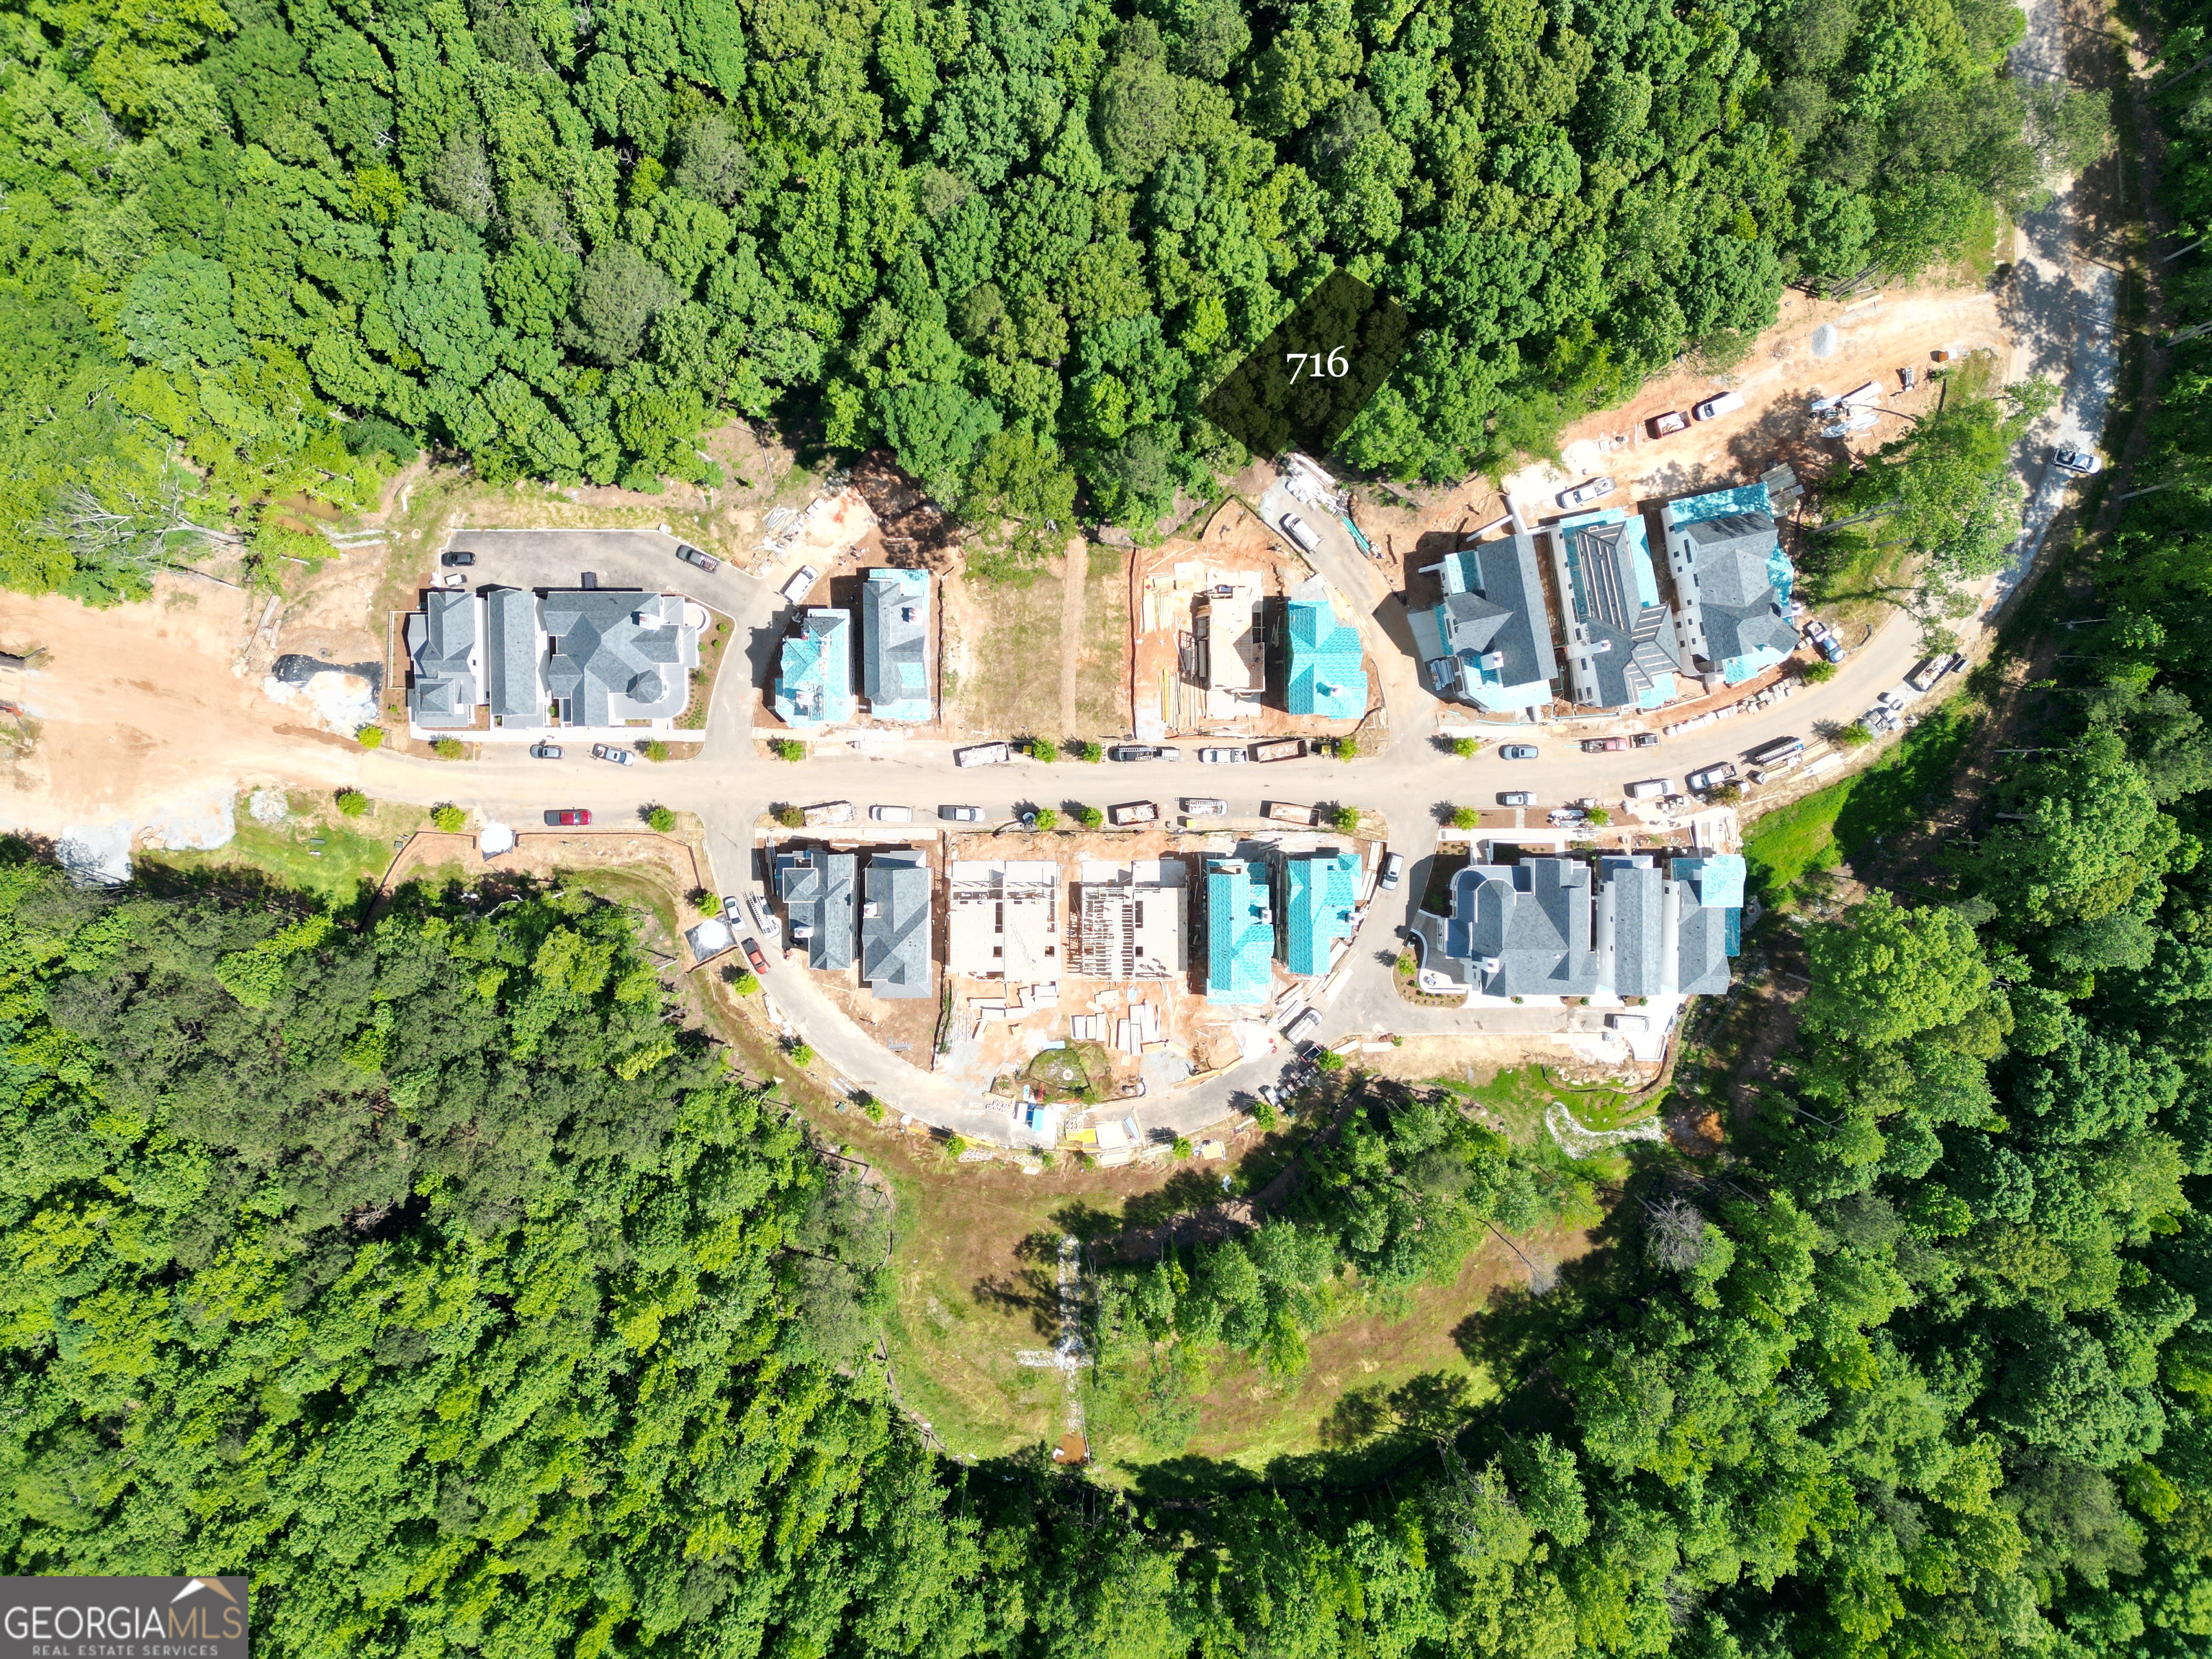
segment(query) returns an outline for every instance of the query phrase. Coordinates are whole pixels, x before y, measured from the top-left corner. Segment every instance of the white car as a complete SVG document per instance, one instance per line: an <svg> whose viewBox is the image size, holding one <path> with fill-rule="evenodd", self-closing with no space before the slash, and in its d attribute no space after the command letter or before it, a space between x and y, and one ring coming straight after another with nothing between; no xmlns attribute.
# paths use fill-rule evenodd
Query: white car
<svg viewBox="0 0 2212 1659"><path fill-rule="evenodd" d="M894 823L911 823L914 820L914 810L911 806L893 805L877 805L870 807L870 817L874 822Z"/></svg>
<svg viewBox="0 0 2212 1659"><path fill-rule="evenodd" d="M1745 405L1741 395L1729 391L1693 405L1692 412L1698 421L1709 420L1742 409Z"/></svg>
<svg viewBox="0 0 2212 1659"><path fill-rule="evenodd" d="M1228 810L1225 800L1216 798L1184 798L1181 803L1183 812L1190 817L1226 816Z"/></svg>
<svg viewBox="0 0 2212 1659"><path fill-rule="evenodd" d="M1304 550L1311 552L1318 547L1318 538L1310 526L1296 513L1285 513L1279 521L1282 530L1291 541Z"/></svg>
<svg viewBox="0 0 2212 1659"><path fill-rule="evenodd" d="M1561 493L1557 499L1561 508L1571 508L1601 498L1613 492L1617 487L1616 481L1610 477L1601 476Z"/></svg>
<svg viewBox="0 0 2212 1659"><path fill-rule="evenodd" d="M2080 476L2092 475L2101 470L2103 460L2101 456L2086 450L2057 447L2051 453L2051 464L2063 471Z"/></svg>
<svg viewBox="0 0 2212 1659"><path fill-rule="evenodd" d="M983 813L980 806L949 805L937 807L938 817L942 820L962 823L981 823L983 819Z"/></svg>

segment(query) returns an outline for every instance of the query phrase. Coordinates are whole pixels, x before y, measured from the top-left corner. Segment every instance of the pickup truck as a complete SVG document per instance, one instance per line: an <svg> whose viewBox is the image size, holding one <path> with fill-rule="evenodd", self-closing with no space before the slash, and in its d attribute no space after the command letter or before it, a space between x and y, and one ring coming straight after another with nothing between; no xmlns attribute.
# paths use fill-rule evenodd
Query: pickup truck
<svg viewBox="0 0 2212 1659"><path fill-rule="evenodd" d="M1321 818L1318 809L1313 806L1279 802L1271 802L1265 805L1262 816L1270 820L1310 827L1316 825Z"/></svg>
<svg viewBox="0 0 2212 1659"><path fill-rule="evenodd" d="M1733 763L1723 763L1688 774L1685 780L1686 787L1692 792L1701 793L1735 781L1737 775L1737 769Z"/></svg>
<svg viewBox="0 0 2212 1659"><path fill-rule="evenodd" d="M1589 753L1615 752L1626 750L1629 746L1626 738L1617 737L1583 739L1581 744L1582 752Z"/></svg>
<svg viewBox="0 0 2212 1659"><path fill-rule="evenodd" d="M809 806L802 810L802 823L808 827L847 823L854 821L854 809L851 801L836 801Z"/></svg>
<svg viewBox="0 0 2212 1659"><path fill-rule="evenodd" d="M1314 751L1309 740L1302 738L1285 738L1260 743L1252 746L1251 754L1255 763L1301 758Z"/></svg>
<svg viewBox="0 0 2212 1659"><path fill-rule="evenodd" d="M1109 822L1117 827L1121 827L1154 822L1159 818L1159 810L1155 803L1140 801L1109 805L1108 814Z"/></svg>
<svg viewBox="0 0 2212 1659"><path fill-rule="evenodd" d="M1111 746L1108 750L1109 759L1119 763L1129 763L1150 761L1179 761L1181 753L1179 748L1139 744L1124 744Z"/></svg>

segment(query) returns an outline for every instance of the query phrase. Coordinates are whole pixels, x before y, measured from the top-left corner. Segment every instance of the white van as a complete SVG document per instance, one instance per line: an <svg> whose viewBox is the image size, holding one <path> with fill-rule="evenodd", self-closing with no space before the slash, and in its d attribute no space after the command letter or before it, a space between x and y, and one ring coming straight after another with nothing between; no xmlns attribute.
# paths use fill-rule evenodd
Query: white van
<svg viewBox="0 0 2212 1659"><path fill-rule="evenodd" d="M871 819L879 823L911 823L915 817L914 808L901 805L878 805L870 808Z"/></svg>
<svg viewBox="0 0 2212 1659"><path fill-rule="evenodd" d="M1285 513L1279 520L1282 529L1291 540L1304 550L1310 552L1318 548L1318 538L1310 526L1297 513Z"/></svg>
<svg viewBox="0 0 2212 1659"><path fill-rule="evenodd" d="M1709 420L1742 409L1745 405L1743 398L1736 392L1729 392L1717 395L1692 406L1692 413L1698 420Z"/></svg>
<svg viewBox="0 0 2212 1659"><path fill-rule="evenodd" d="M1672 793L1672 784L1668 779L1656 778L1632 782L1627 785L1625 792L1627 798L1632 799L1642 799L1662 797Z"/></svg>

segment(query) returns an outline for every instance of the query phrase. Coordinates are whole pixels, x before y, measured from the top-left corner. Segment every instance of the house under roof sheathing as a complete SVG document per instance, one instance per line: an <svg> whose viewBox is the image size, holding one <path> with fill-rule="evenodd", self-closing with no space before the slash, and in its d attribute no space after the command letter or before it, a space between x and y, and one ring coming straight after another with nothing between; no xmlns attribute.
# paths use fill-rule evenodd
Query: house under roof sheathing
<svg viewBox="0 0 2212 1659"><path fill-rule="evenodd" d="M782 641L780 672L773 690L776 712L788 726L811 728L848 723L857 715L858 704L852 682L850 616L847 611L811 608L802 614L798 634Z"/></svg>
<svg viewBox="0 0 2212 1659"><path fill-rule="evenodd" d="M1337 852L1316 855L1290 857L1285 863L1284 942L1285 966L1293 975L1310 976L1326 973L1331 964L1334 941L1352 937L1363 864L1357 852Z"/></svg>
<svg viewBox="0 0 2212 1659"><path fill-rule="evenodd" d="M1687 671L1680 656L1671 612L1660 599L1642 518L1617 508L1565 520L1552 529L1562 600L1567 608L1567 653L1573 702L1583 706L1602 708L1659 707L1679 695L1675 675Z"/></svg>
<svg viewBox="0 0 2212 1659"><path fill-rule="evenodd" d="M927 571L883 568L868 570L861 592L863 686L872 715L875 720L909 724L926 723L933 715L928 666L930 579Z"/></svg>
<svg viewBox="0 0 2212 1659"><path fill-rule="evenodd" d="M409 694L412 722L424 727L465 729L473 726L479 696L479 602L475 595L461 591L434 590L426 595L424 610L406 617L406 635L413 678Z"/></svg>
<svg viewBox="0 0 2212 1659"><path fill-rule="evenodd" d="M853 854L807 848L778 854L775 865L778 892L784 903L791 943L805 945L809 968L836 972L852 965L854 954L856 860Z"/></svg>
<svg viewBox="0 0 2212 1659"><path fill-rule="evenodd" d="M1357 628L1340 619L1326 597L1297 598L1285 601L1285 626L1287 680L1286 707L1291 714L1357 720L1366 715L1369 685L1364 666L1361 636Z"/></svg>
<svg viewBox="0 0 2212 1659"><path fill-rule="evenodd" d="M1245 860L1209 860L1206 867L1208 958L1205 996L1209 1002L1240 1005L1262 1005L1270 1000L1275 935L1269 891L1262 873Z"/></svg>
<svg viewBox="0 0 2212 1659"><path fill-rule="evenodd" d="M861 977L875 996L884 999L925 998L931 994L931 917L933 883L926 854L920 849L901 848L873 852L865 872L860 923Z"/></svg>
<svg viewBox="0 0 2212 1659"><path fill-rule="evenodd" d="M1010 984L1054 983L1060 978L1059 938L1060 866L1054 860L957 860L949 868L947 966L951 972L973 977L1003 979Z"/></svg>

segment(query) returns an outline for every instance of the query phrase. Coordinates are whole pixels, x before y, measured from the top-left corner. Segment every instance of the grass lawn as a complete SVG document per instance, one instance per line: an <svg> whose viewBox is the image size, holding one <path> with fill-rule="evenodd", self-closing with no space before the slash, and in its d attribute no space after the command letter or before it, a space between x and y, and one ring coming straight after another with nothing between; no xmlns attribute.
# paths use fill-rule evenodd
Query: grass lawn
<svg viewBox="0 0 2212 1659"><path fill-rule="evenodd" d="M337 812L331 797L296 790L288 794L289 817L275 825L260 823L250 816L247 796L241 795L236 808L234 839L222 848L204 851L148 851L139 859L185 873L245 868L259 870L282 884L306 891L331 904L352 903L364 881L373 884L394 857L394 840L426 826L428 813L418 805L374 803L363 817L348 819Z"/></svg>
<svg viewBox="0 0 2212 1659"><path fill-rule="evenodd" d="M1079 729L1085 733L1117 733L1128 728L1130 720L1128 653L1131 642L1127 556L1118 550L1093 544L1087 552L1087 590L1084 594L1083 635L1079 648L1076 714Z"/></svg>
<svg viewBox="0 0 2212 1659"><path fill-rule="evenodd" d="M1060 738L1060 641L1063 586L1057 575L1043 570L1025 585L978 582L972 589L983 628L966 644L969 672L946 696L948 717L965 732L1021 736L1035 734Z"/></svg>
<svg viewBox="0 0 2212 1659"><path fill-rule="evenodd" d="M1881 837L1897 833L1921 820L1949 782L1983 710L1977 702L1958 697L1923 714L1920 723L1874 766L1755 821L1744 846L1754 881L1771 902L1780 902L1808 872L1837 865Z"/></svg>

